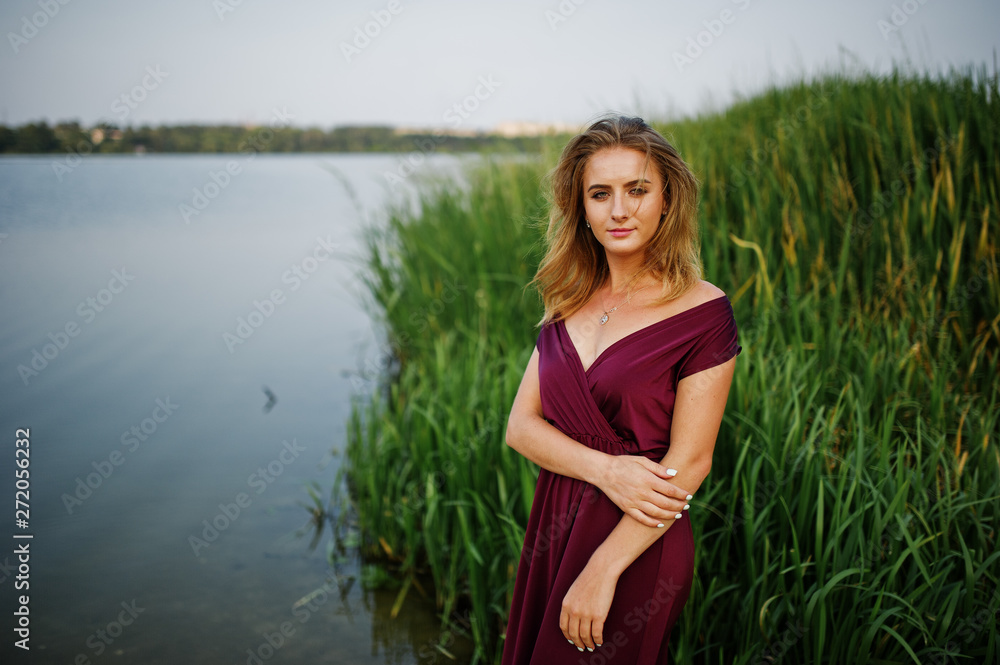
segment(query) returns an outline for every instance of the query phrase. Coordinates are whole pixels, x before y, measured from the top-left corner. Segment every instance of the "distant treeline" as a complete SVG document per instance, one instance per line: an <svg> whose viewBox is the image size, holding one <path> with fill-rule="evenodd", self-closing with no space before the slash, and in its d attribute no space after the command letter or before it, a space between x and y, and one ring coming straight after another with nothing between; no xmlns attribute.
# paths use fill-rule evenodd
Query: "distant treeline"
<svg viewBox="0 0 1000 665"><path fill-rule="evenodd" d="M65 122L50 126L45 121L12 127L0 124L0 153L128 153L139 152L162 153L230 153L251 151L284 153L299 152L408 152L416 150L423 152L467 152L487 150L509 152L539 152L543 138L537 137L508 137L486 133L467 136L452 135L429 130L425 133L399 133L390 126L345 126L332 129L258 126L214 125L147 126L119 128L109 125L99 125L88 129L75 122Z"/></svg>

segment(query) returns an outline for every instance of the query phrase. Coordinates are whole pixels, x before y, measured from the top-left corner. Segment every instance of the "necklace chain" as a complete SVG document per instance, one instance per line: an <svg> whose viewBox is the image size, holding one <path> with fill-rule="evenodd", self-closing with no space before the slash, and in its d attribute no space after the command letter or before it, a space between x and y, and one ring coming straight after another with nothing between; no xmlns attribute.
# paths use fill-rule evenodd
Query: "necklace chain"
<svg viewBox="0 0 1000 665"><path fill-rule="evenodd" d="M614 307L608 310L604 311L602 316L599 321L600 325L605 325L609 319L610 314L614 312L621 307L628 303L634 295L646 287L646 286L639 288L635 293L630 294L626 299Z"/></svg>

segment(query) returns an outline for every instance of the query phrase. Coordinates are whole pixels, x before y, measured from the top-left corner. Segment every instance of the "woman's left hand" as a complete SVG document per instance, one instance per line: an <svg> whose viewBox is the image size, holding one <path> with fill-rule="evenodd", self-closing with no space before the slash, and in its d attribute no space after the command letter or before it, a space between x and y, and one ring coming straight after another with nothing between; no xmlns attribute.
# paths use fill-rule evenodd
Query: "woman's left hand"
<svg viewBox="0 0 1000 665"><path fill-rule="evenodd" d="M596 570L595 566L588 564L573 583L563 600L560 616L560 627L565 637L581 651L585 648L590 651L604 643L603 629L614 595L618 578L607 571Z"/></svg>

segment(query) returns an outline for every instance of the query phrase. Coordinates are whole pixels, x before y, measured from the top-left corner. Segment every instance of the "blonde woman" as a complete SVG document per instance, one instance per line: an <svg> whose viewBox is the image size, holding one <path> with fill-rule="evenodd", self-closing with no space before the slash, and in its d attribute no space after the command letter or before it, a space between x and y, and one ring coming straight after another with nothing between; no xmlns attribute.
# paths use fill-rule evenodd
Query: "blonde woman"
<svg viewBox="0 0 1000 665"><path fill-rule="evenodd" d="M612 116L599 120L569 142L550 177L553 198L545 255L534 280L546 307L541 330L509 415L506 442L541 468L514 591L502 662L506 665L575 663L649 665L666 663L670 631L686 601L693 576L694 541L686 510L708 472L740 345L730 302L719 288L701 279L696 216L697 181L674 147L639 118Z"/></svg>

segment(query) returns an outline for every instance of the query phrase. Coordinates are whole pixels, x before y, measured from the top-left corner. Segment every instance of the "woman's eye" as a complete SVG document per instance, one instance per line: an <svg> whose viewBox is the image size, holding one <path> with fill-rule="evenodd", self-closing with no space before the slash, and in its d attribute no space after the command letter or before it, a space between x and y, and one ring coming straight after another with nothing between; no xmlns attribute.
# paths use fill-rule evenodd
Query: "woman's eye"
<svg viewBox="0 0 1000 665"><path fill-rule="evenodd" d="M631 190L630 189L630 194L638 196L643 195L648 191L644 188L638 187Z"/></svg>
<svg viewBox="0 0 1000 665"><path fill-rule="evenodd" d="M592 198L596 200L602 200L606 198L608 193L604 192L597 192L593 194Z"/></svg>

